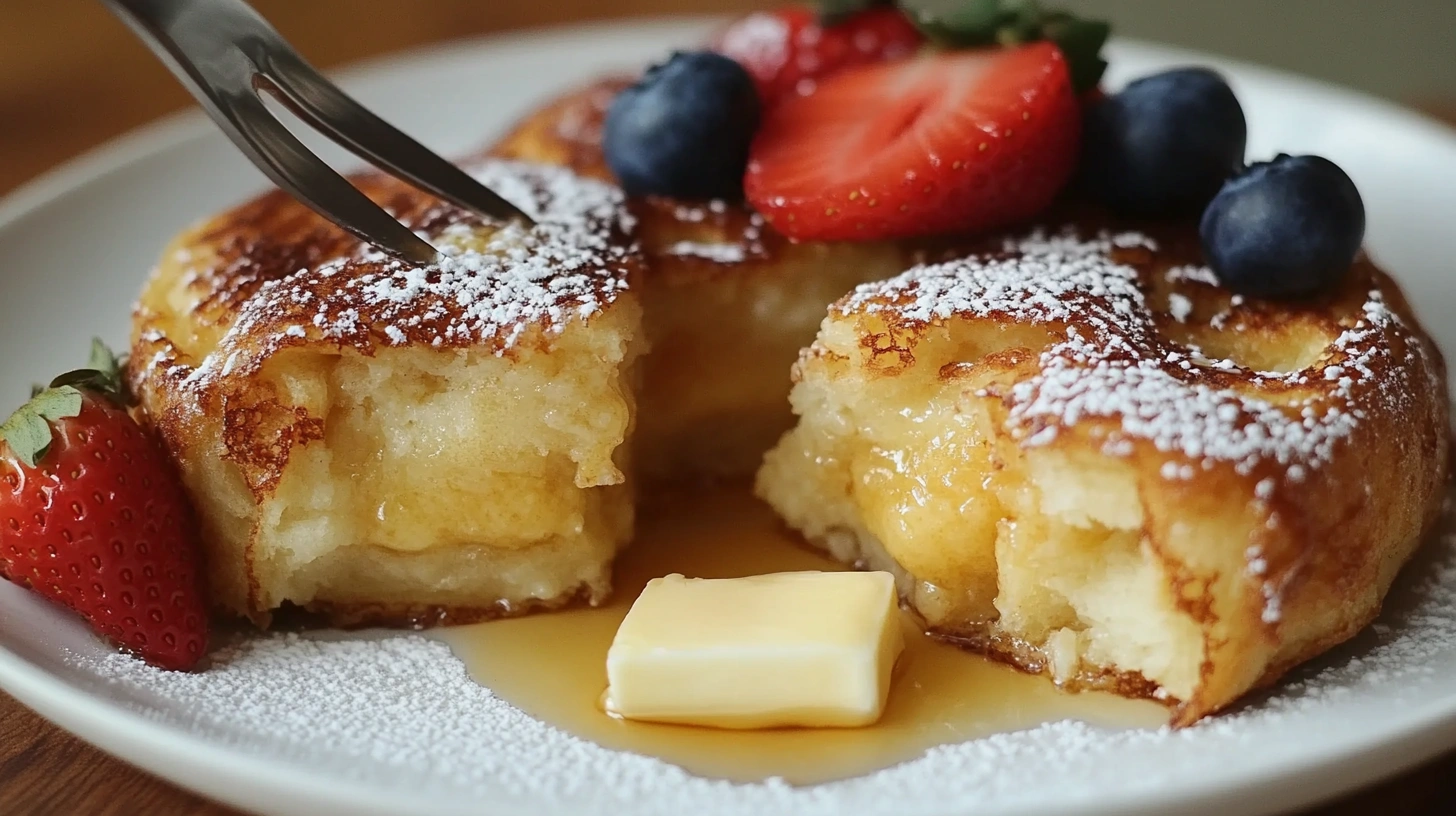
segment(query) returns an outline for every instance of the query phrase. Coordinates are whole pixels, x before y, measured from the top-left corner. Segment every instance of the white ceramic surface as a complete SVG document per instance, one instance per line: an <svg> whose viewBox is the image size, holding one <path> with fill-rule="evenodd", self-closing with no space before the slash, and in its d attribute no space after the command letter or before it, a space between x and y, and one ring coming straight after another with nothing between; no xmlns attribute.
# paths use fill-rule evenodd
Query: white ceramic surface
<svg viewBox="0 0 1456 816"><path fill-rule="evenodd" d="M1309 672L1329 677L1318 704L1294 706L1284 718L1237 718L1150 750L1105 753L1095 770L1108 784L1092 796L1084 786L1059 793L1052 775L1045 790L1017 797L951 801L925 790L923 805L906 802L906 814L1263 814L1307 804L1407 767L1456 743L1456 640L1446 642L1451 622L1430 620L1456 592L1456 571L1451 580L1398 590L1384 629L1338 651ZM19 399L29 384L77 359L90 332L124 342L130 302L163 242L181 226L264 188L263 178L197 115L188 115L148 128L42 178L0 202L0 402ZM289 752L289 760L157 695L141 694L76 666L74 655L98 654L102 648L72 619L8 584L0 587L0 686L56 723L112 753L189 788L259 813L500 814L579 812L562 804L525 801L509 793L469 798L391 775L387 767L360 775L357 757L340 756L325 744ZM1369 210L1372 254L1399 278L1444 349L1456 348L1456 290L1449 271L1456 252L1456 132L1380 101L1281 74L1160 47L1119 42L1113 49L1112 83L1172 64L1213 63L1227 70L1251 122L1251 157L1282 151L1319 152L1341 163L1359 183ZM644 22L527 33L462 43L383 61L347 74L345 83L362 101L444 153L463 151L487 140L535 103L611 67L631 66L700 37L706 23L700 20ZM1442 625L1420 657L1422 671L1401 673L1389 682L1348 670L1411 627ZM1449 564L1449 543L1428 554L1418 569Z"/></svg>

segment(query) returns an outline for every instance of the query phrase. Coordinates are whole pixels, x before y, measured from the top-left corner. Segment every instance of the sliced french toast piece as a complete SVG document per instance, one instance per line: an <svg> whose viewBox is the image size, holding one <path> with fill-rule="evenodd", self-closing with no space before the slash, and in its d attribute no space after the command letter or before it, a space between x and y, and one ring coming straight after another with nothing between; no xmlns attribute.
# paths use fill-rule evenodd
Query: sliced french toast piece
<svg viewBox="0 0 1456 816"><path fill-rule="evenodd" d="M844 562L896 572L901 593L935 633L1073 687L1094 687L1169 700L1179 725L1192 722L1351 636L1373 619L1391 582L1439 511L1447 476L1449 438L1444 364L1393 282L1363 257L1328 298L1301 304L1246 300L1217 287L1201 260L1193 230L1090 235L1084 230L1009 240L1003 251L917 268L886 282L864 285L835 305L795 367L792 403L800 422L767 456L756 489L791 526Z"/></svg>
<svg viewBox="0 0 1456 816"><path fill-rule="evenodd" d="M443 252L440 262L419 268L388 258L335 228L283 193L273 192L187 231L167 249L136 309L130 381L178 463L202 520L213 600L221 609L265 623L281 605L306 607L341 625L458 622L606 597L613 555L631 536L633 511L627 442L634 418L635 361L643 351L640 302L633 288L642 264L619 190L562 169L488 160L471 170L537 220L536 227L480 220L385 176L363 176L354 182Z"/></svg>
<svg viewBox="0 0 1456 816"><path fill-rule="evenodd" d="M642 362L641 414L634 444L639 470L645 478L676 479L685 475L751 477L766 450L794 423L787 404L789 369L801 349L811 341L827 306L858 284L899 274L926 251L919 243L873 242L789 242L740 202L689 202L646 196L630 200L648 266L639 290L644 307L644 328L653 352ZM613 77L573 91L535 111L490 149L491 155L560 165L596 179L614 180L601 148L601 127L611 100L633 80Z"/></svg>

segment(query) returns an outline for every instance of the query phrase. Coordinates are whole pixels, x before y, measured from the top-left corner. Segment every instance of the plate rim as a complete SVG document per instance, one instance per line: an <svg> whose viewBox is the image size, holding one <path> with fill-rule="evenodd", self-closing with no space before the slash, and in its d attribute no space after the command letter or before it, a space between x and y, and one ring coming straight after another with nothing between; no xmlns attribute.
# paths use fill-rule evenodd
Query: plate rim
<svg viewBox="0 0 1456 816"><path fill-rule="evenodd" d="M209 740L179 725L151 719L119 702L87 690L46 670L0 643L0 689L73 736L177 786L248 811L264 799L277 803L271 812L304 813L344 806L357 813L398 813L420 802L386 787L344 781L336 775L322 775ZM1417 766L1456 745L1456 689L1450 695L1404 713L1375 739L1312 750L1257 773L1240 775L1241 788L1268 791L1262 814L1326 801ZM21 184L0 199L0 233L13 228L15 223L80 191L102 177L213 135L214 127L200 111L189 109L172 113L107 140ZM556 40L608 32L643 36L655 29L674 32L724 21L721 15L652 15L511 30L393 51L329 71L345 83L364 80L408 64L536 40ZM1156 42L1118 38L1112 46L1158 57L1209 64L1264 81L1291 84L1378 112L1400 128L1415 128L1456 148L1456 129L1428 115L1374 95L1280 69ZM1086 816L1178 812L1214 812L1232 780L1212 780L1190 790L1129 792L1124 802L1098 802L1082 811ZM1327 782L1316 800L1289 791L1319 780ZM505 816L519 812L497 802L490 812ZM1003 813L1031 813L1030 806L1013 806ZM238 781L263 779L267 785L237 786ZM1394 757L1389 749L1397 743L1406 749ZM146 746L145 757L135 755L138 744Z"/></svg>
<svg viewBox="0 0 1456 816"><path fill-rule="evenodd" d="M130 129L58 163L0 196L0 230L8 229L14 221L83 187L95 178L213 133L214 127L204 113L194 108L184 108ZM397 63L438 57L454 52L469 52L513 41L586 34L595 31L669 29L697 25L706 27L730 18L720 15L637 15L606 20L526 27L396 50L331 68L326 73L345 84L391 69ZM1401 120L1401 126L1417 127L1433 137L1448 140L1456 147L1456 124L1448 124L1428 114L1371 93L1254 62L1148 40L1114 37L1110 43L1113 49L1130 48L1152 54L1177 55L1179 59L1197 58L1201 63L1230 68L1245 74L1278 81L1294 82L1324 93L1342 96Z"/></svg>

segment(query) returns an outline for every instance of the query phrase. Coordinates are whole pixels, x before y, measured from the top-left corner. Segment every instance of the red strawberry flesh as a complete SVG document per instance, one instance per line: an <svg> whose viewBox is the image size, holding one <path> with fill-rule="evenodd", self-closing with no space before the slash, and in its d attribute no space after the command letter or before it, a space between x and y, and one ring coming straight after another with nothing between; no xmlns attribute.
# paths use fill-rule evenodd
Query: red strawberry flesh
<svg viewBox="0 0 1456 816"><path fill-rule="evenodd" d="M207 626L194 524L181 484L154 439L121 409L100 398L87 396L79 416L55 421L53 443L34 469L5 456L0 456L0 574L78 612L100 633L164 669L188 669L196 665L206 650Z"/></svg>
<svg viewBox="0 0 1456 816"><path fill-rule="evenodd" d="M899 62L851 68L822 82L813 94L784 101L767 115L751 153L745 187L749 201L781 231L793 238L827 240L889 238L991 229L1031 217L1051 203L1074 169L1080 135L1079 106L1061 53L1048 42L1011 49L944 53Z"/></svg>

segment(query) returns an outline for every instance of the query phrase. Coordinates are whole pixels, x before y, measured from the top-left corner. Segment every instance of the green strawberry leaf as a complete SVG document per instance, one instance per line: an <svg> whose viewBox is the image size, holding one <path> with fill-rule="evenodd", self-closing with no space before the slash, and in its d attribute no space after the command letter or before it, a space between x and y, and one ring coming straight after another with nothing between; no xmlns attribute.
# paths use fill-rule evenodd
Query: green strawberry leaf
<svg viewBox="0 0 1456 816"><path fill-rule="evenodd" d="M1042 29L1045 37L1058 45L1067 59L1074 86L1081 92L1096 88L1108 64L1099 54L1110 36L1111 28L1107 22L1082 20L1063 14L1059 19L1048 20Z"/></svg>
<svg viewBox="0 0 1456 816"><path fill-rule="evenodd" d="M819 18L821 25L828 27L839 24L858 13L874 7L893 5L892 0L819 0L818 4Z"/></svg>
<svg viewBox="0 0 1456 816"><path fill-rule="evenodd" d="M122 361L99 339L93 339L88 367L64 373L51 381L50 387L70 386L103 394L114 402L123 406L131 404L130 396L127 392L121 374Z"/></svg>
<svg viewBox="0 0 1456 816"><path fill-rule="evenodd" d="M1005 4L1010 7L1004 12L1005 17L997 36L997 41L1004 46L1010 47L1044 39L1043 32L1044 22L1049 16L1038 3L1029 1L1020 3L1012 2Z"/></svg>
<svg viewBox="0 0 1456 816"><path fill-rule="evenodd" d="M997 45L1009 47L1045 40L1054 42L1066 57L1074 88L1080 94L1096 87L1108 64L1099 55L1110 34L1110 26L1105 22L1079 19L1068 12L1044 8L1037 0L898 0L899 5L911 22L936 44L949 48L983 47Z"/></svg>
<svg viewBox="0 0 1456 816"><path fill-rule="evenodd" d="M78 416L82 407L83 397L80 391L74 388L62 387L47 389L27 404L35 414L47 421L53 421Z"/></svg>
<svg viewBox="0 0 1456 816"><path fill-rule="evenodd" d="M53 441L52 423L80 415L85 392L97 394L125 407L130 402L121 374L123 363L100 339L93 339L87 368L79 369L60 375L47 386L33 386L31 399L0 425L0 434L12 455L31 468L45 455Z"/></svg>
<svg viewBox="0 0 1456 816"><path fill-rule="evenodd" d="M1008 17L1002 8L1002 0L899 0L899 6L914 25L934 43L952 48L996 45L999 28Z"/></svg>
<svg viewBox="0 0 1456 816"><path fill-rule="evenodd" d="M48 448L51 442L51 430L48 424L34 413L21 410L12 415L6 422L0 425L0 432L13 455L28 466L33 467L43 451Z"/></svg>
<svg viewBox="0 0 1456 816"><path fill-rule="evenodd" d="M106 344L98 338L93 338L88 364L88 368L115 376L119 374L119 365L118 358Z"/></svg>
<svg viewBox="0 0 1456 816"><path fill-rule="evenodd" d="M80 390L70 386L46 388L10 416L0 427L0 433L13 455L30 467L34 467L48 450L53 440L52 422L79 415L84 398Z"/></svg>

